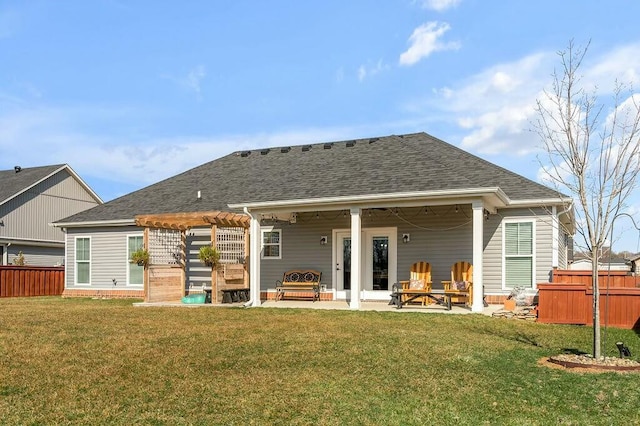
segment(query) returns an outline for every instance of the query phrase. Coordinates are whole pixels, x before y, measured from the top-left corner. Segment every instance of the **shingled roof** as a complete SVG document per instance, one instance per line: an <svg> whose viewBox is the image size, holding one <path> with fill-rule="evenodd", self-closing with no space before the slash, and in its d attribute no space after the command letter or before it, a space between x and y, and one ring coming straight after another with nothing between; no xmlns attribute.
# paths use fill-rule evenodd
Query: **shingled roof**
<svg viewBox="0 0 640 426"><path fill-rule="evenodd" d="M425 133L412 134L307 145L271 148L235 152L109 202L65 219L58 223L98 222L133 219L135 215L161 213L193 212L217 210L229 211L229 205L253 204L264 202L317 199L336 197L351 197L419 191L451 191L499 187L512 200L525 200L558 199L562 194L475 156ZM199 190L202 198L196 198Z"/></svg>
<svg viewBox="0 0 640 426"><path fill-rule="evenodd" d="M58 170L66 166L62 164L37 167L23 168L17 166L13 170L0 170L0 204L3 204L38 183Z"/></svg>

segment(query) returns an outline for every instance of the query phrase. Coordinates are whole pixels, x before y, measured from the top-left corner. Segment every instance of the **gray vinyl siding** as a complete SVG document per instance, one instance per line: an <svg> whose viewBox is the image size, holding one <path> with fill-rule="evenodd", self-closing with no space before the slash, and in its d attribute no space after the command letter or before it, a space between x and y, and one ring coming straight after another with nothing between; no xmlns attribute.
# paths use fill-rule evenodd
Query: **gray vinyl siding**
<svg viewBox="0 0 640 426"><path fill-rule="evenodd" d="M552 250L553 230L551 216L542 209L502 209L495 215L490 215L489 220L485 222L485 244L483 277L485 294L508 294L509 290L503 289L502 275L503 263L502 247L503 241L503 221L510 219L531 219L535 224L535 271L534 284L548 282L552 268Z"/></svg>
<svg viewBox="0 0 640 426"><path fill-rule="evenodd" d="M141 289L142 285L127 286L127 270L128 266L127 251L127 236L132 235L143 235L143 228L132 226L123 226L121 227L86 228L71 228L67 229L66 276L66 288L117 289L121 290L129 288L137 290ZM91 242L91 266L90 285L74 285L75 277L75 241L77 237L89 237ZM114 278L117 283L114 285Z"/></svg>
<svg viewBox="0 0 640 426"><path fill-rule="evenodd" d="M95 206L99 203L64 169L23 193L0 206L0 216L5 224L0 229L0 238L5 237L16 239L56 241L64 242L64 232L59 228L49 226L49 223L59 220Z"/></svg>
<svg viewBox="0 0 640 426"><path fill-rule="evenodd" d="M442 289L441 281L450 279L450 271L452 264L458 261L473 262L472 237L472 213L470 205L460 205L457 214L454 206L429 207L428 214L422 209L401 209L398 217L389 210L374 210L371 217L366 210L362 215L362 228L397 227L397 280L408 280L410 265L419 261L428 261L432 267L433 289ZM263 222L263 227L270 226L282 230L282 259L261 259L261 290L272 289L276 280L281 279L284 272L291 269L315 269L322 272L322 282L329 289L333 288L332 271L333 229L349 230L350 226L350 216L344 212L325 212L316 217L316 213L299 214L295 224ZM491 215L483 222L483 271L484 291L488 294L509 294L503 287L502 224L504 219L519 218L531 218L535 223L536 260L535 273L535 282L545 282L549 279L552 261L552 229L550 217L543 209L505 209ZM410 234L410 242L403 244L401 236L406 233ZM320 236L328 236L327 245L320 245Z"/></svg>
<svg viewBox="0 0 640 426"><path fill-rule="evenodd" d="M568 269L567 252L567 243L569 239L567 233L561 228L559 231L559 239L558 248L559 252L558 259L558 269Z"/></svg>
<svg viewBox="0 0 640 426"><path fill-rule="evenodd" d="M64 265L64 248L31 246L23 245L13 244L7 247L6 246L7 254L8 264L12 264L21 251L25 260L25 265L32 266L59 266Z"/></svg>
<svg viewBox="0 0 640 426"><path fill-rule="evenodd" d="M397 280L408 280L410 265L421 260L431 262L434 288L442 288L440 282L450 279L451 265L458 261L472 261L472 222L470 205L460 205L457 214L454 206L448 206L429 208L429 213L425 214L424 209L414 208L401 209L398 217L390 210L373 210L371 216L365 211L361 216L362 228L397 227ZM292 269L316 269L322 273L322 282L329 290L335 286L332 280L333 267L332 262L333 239L332 230L337 229L348 230L350 226L350 217L348 213L337 211L320 213L317 218L316 213L298 214L296 224L263 222L263 227L270 226L282 230L282 259L261 259L261 290L274 288L276 280L282 279L283 272ZM410 243L403 244L401 237L406 233L410 234ZM320 245L320 236L328 236L327 245Z"/></svg>
<svg viewBox="0 0 640 426"><path fill-rule="evenodd" d="M194 288L211 285L211 268L203 264L199 259L199 251L200 247L211 244L211 227L204 228L193 228L188 231L186 237L186 247L187 253L186 272L187 282L186 284L188 288Z"/></svg>

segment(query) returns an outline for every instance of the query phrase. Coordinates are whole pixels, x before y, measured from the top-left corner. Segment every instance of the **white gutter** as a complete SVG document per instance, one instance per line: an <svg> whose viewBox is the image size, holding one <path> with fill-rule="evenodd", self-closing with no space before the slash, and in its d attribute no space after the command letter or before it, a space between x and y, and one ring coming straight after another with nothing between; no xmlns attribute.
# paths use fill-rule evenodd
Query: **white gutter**
<svg viewBox="0 0 640 426"><path fill-rule="evenodd" d="M511 202L507 195L498 187L491 187L489 188L475 188L455 190L439 191L429 191L394 193L360 195L356 196L348 196L271 201L241 204L228 204L229 208L233 209L248 208L256 210L262 209L304 207L309 208L313 205L312 211L318 206L331 207L338 205L352 206L355 204L362 205L366 208L370 205L378 205L391 202L398 203L406 202L409 203L422 203L427 199L431 201L437 200L456 199L459 203L462 198L476 199L480 197L490 197L498 204L509 205Z"/></svg>
<svg viewBox="0 0 640 426"><path fill-rule="evenodd" d="M507 207L534 207L544 205L555 205L560 204L573 203L573 198L565 198L560 197L556 198L540 199L518 200L511 200Z"/></svg>

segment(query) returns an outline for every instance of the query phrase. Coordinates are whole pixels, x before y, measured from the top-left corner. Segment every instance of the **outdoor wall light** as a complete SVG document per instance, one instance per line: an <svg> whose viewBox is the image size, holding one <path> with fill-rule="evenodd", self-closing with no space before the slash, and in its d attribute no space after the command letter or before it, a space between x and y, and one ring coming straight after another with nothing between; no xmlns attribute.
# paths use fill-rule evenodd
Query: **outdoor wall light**
<svg viewBox="0 0 640 426"><path fill-rule="evenodd" d="M321 236L320 239L320 244L322 245L326 245L327 243L327 236Z"/></svg>
<svg viewBox="0 0 640 426"><path fill-rule="evenodd" d="M406 233L408 234L403 234L402 239L403 243L408 243L410 240L410 234Z"/></svg>

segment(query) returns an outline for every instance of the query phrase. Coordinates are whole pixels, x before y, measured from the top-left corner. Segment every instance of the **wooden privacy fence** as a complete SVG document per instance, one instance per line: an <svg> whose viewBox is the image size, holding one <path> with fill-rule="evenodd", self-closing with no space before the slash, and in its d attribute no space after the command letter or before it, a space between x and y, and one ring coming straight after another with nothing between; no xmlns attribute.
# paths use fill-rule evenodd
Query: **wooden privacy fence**
<svg viewBox="0 0 640 426"><path fill-rule="evenodd" d="M38 296L63 295L65 276L64 267L44 267L22 266L0 266L0 297L19 297Z"/></svg>
<svg viewBox="0 0 640 426"><path fill-rule="evenodd" d="M592 316L593 290L591 284L591 271L556 270L553 274L553 283L538 284L539 297L538 310L538 321L543 323L574 324L589 325L593 323ZM601 326L608 326L631 329L640 329L640 285L640 277L629 276L623 271L599 271L600 303Z"/></svg>
<svg viewBox="0 0 640 426"><path fill-rule="evenodd" d="M631 276L625 271L605 271L603 270L598 272L598 281L601 289L605 288L607 285L611 288L640 288L640 276ZM551 282L555 284L563 283L576 284L582 284L591 287L592 274L590 270L557 270L553 270Z"/></svg>

